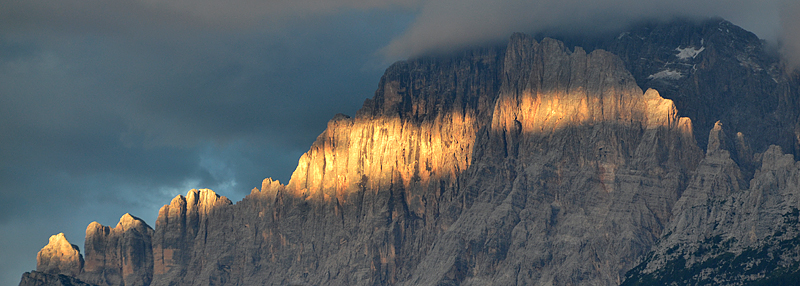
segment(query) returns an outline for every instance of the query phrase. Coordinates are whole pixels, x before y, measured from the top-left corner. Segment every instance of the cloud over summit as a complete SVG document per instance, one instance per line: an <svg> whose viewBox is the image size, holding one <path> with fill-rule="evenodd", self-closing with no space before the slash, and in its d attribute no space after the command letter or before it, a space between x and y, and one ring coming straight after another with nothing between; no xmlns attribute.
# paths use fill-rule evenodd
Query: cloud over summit
<svg viewBox="0 0 800 286"><path fill-rule="evenodd" d="M0 234L0 244L7 246L0 263L0 285L16 285L22 272L35 268L35 255L50 235L64 231L73 241L80 241L87 224L93 220L112 225L126 211L151 222L161 204L191 188L210 188L230 198L243 197L265 177L288 179L299 158L325 126L326 121L339 112L353 115L364 99L373 95L384 67L375 63L505 40L514 32L533 32L560 27L589 34L615 29L644 18L667 19L676 15L692 17L720 16L773 42L778 38L787 57L800 64L799 6L797 0L731 1L540 0L532 1L504 0L489 1L465 0L128 0L0 0L0 133Z"/></svg>
<svg viewBox="0 0 800 286"><path fill-rule="evenodd" d="M800 68L800 16L800 2L786 1L782 7L780 16L781 34L779 39L781 52L785 59L787 60L789 67L795 69Z"/></svg>
<svg viewBox="0 0 800 286"><path fill-rule="evenodd" d="M797 43L797 1L787 0L746 1L712 0L700 1L688 0L666 1L609 0L597 1L559 0L499 0L495 1L473 0L279 0L275 1L243 0L222 1L218 0L181 0L169 1L147 0L119 1L84 0L45 1L41 0L19 1L0 0L6 9L0 10L0 29L19 27L32 29L43 28L76 32L87 31L152 36L162 33L221 32L257 30L276 31L305 22L314 22L317 18L345 14L351 11L373 11L411 13L414 19L377 53L389 60L401 59L426 53L447 51L504 39L514 32L537 32L544 29L565 28L588 34L619 29L630 23L646 19L667 20L673 17L703 18L708 17L722 17L774 43L781 37L789 50L800 51Z"/></svg>
<svg viewBox="0 0 800 286"><path fill-rule="evenodd" d="M708 17L722 17L755 33L761 38L774 42L779 34L779 7L789 0L745 1L711 0L705 1L682 0L672 1L607 0L603 1L551 0L524 1L512 0L485 1L471 0L429 0L423 4L413 23L403 33L382 49L381 53L390 58L402 58L426 53L479 44L483 42L502 40L514 32L536 32L547 29L569 29L579 33L588 34L620 29L633 22L644 20L668 20L674 17L703 18ZM783 18L796 18L787 14Z"/></svg>

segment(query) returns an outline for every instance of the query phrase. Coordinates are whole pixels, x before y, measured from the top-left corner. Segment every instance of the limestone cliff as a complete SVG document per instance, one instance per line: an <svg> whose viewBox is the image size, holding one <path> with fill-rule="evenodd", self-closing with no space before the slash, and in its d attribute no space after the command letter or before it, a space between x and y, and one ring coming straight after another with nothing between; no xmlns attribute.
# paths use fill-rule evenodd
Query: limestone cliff
<svg viewBox="0 0 800 286"><path fill-rule="evenodd" d="M27 272L23 274L19 285L30 286L96 286L83 282L77 278L83 271L85 262L83 257L80 253L78 246L73 244L69 243L63 233L59 233L50 237L47 245L41 249L37 255L37 266L36 271Z"/></svg>
<svg viewBox="0 0 800 286"><path fill-rule="evenodd" d="M670 206L678 199L682 181L701 156L692 136L690 119L678 117L672 102L662 98L653 90L642 92L616 56L601 50L587 54L580 48L570 51L557 41L545 38L540 44L525 35L515 35L508 46L502 84L490 125L484 127L477 140L473 163L462 178L459 198L449 204L463 211L458 219L437 241L419 265L408 285L464 284L535 285L539 284L570 285L584 284L617 285L638 256L646 252L660 234L664 223L670 219Z"/></svg>
<svg viewBox="0 0 800 286"><path fill-rule="evenodd" d="M229 229L212 219L218 209L231 205L231 201L224 196L220 196L208 189L197 190L193 188L186 196L178 195L171 202L160 209L155 231L152 236L152 263L150 267L154 285L169 285L175 283L187 286L187 282L179 282L186 274L191 268L202 267L204 261L215 259L208 254L203 250L210 245L217 246L222 242ZM191 277L185 277L186 280L197 278L197 273L191 273Z"/></svg>
<svg viewBox="0 0 800 286"><path fill-rule="evenodd" d="M166 284L170 281L185 285L201 284L251 285L255 284L284 285L294 283L320 285L394 284L406 279L441 231L437 225L443 216L439 202L450 200L442 197L458 186L457 177L469 166L475 135L479 126L485 122L496 92L501 50L488 49L468 53L454 59L433 59L397 63L387 70L373 99L368 100L354 118L338 115L328 123L328 127L301 159L288 186L269 180L236 205L213 208L207 215L207 233L199 237L188 230L184 236L179 228L168 230L161 221L173 226L172 211L179 202L174 201L160 213L155 235L174 236L175 246L199 254L191 259L177 259L164 248L164 257L173 256L173 268L161 272L157 261L154 285ZM156 241L156 258L160 250Z"/></svg>
<svg viewBox="0 0 800 286"><path fill-rule="evenodd" d="M672 99L683 115L692 118L696 130L696 139L701 147L705 147L708 132L712 129L716 121L721 121L732 136L740 132L746 135L755 152L763 152L771 145L778 145L786 152L798 155L797 122L800 111L800 93L798 77L786 72L785 64L781 62L776 53L754 34L722 19L717 18L699 21L686 19L667 22L644 23L605 41L597 46L620 56L642 89L655 88L666 98ZM748 177L755 166L740 162L737 150L731 150L732 159L743 166Z"/></svg>
<svg viewBox="0 0 800 286"><path fill-rule="evenodd" d="M797 254L800 249L798 226L798 215L800 207L800 166L791 155L783 153L780 147L773 145L766 152L754 155L754 160L759 166L749 184L743 181L741 173L735 162L731 159L729 151L719 147L717 138L722 136L722 127L718 124L709 136L709 150L693 177L689 186L673 211L677 215L667 228L668 232L651 253L644 258L642 263L629 273L626 285L693 285L698 284L739 285L760 280L765 285L790 285L784 279L788 275L794 275L795 282L800 258Z"/></svg>
<svg viewBox="0 0 800 286"><path fill-rule="evenodd" d="M140 219L126 213L121 218L118 224L113 228L94 222L89 225L86 230L86 240L85 244L86 262L82 273L78 276L82 281L98 285L123 285L134 286L149 285L152 279L153 261L153 250L152 243L153 229Z"/></svg>
<svg viewBox="0 0 800 286"><path fill-rule="evenodd" d="M746 35L711 29L731 27L720 21L673 44L638 29L601 44L611 50L572 48L557 40L514 34L505 46L471 50L447 57L426 57L394 63L382 77L374 97L367 99L355 116L336 115L302 158L287 185L268 179L237 204L209 190L192 190L161 208L154 229L127 214L114 229L94 223L87 228L86 263L75 272L73 257L49 267L48 282L62 272L99 285L610 285L650 281L679 256L673 255L677 244L689 265L701 265L705 255L688 255L707 246L688 242L724 239L742 249L774 246L798 236L791 228L794 217L795 162L778 147L765 148L772 135L751 139L738 131L727 136L722 127L748 131L753 129L726 116L701 136L695 133L696 118L705 124L712 120L702 113L718 103L697 97L712 86L725 85L735 89L732 101L718 104L726 110L741 111L749 121L757 109L765 112L756 127L776 131L777 144L793 149L793 133L785 126L796 126L797 119L792 110L799 90ZM753 75L768 94L754 108L746 105L756 91L732 84ZM739 71L717 76L713 84L699 83L719 66ZM792 265L795 256L781 256L780 265ZM724 39L738 40L728 48L720 45ZM34 272L22 281L42 281ZM696 142L707 142L705 155ZM693 75L695 89L683 76ZM728 59L741 55L735 67ZM765 277L763 270L747 277ZM681 24L663 28L680 30ZM646 59L640 67L636 55ZM672 63L658 60L673 56ZM708 90L716 99L720 91ZM653 71L653 78L641 75Z"/></svg>
<svg viewBox="0 0 800 286"><path fill-rule="evenodd" d="M151 242L153 231L144 221L129 214L124 214L115 228L103 226L96 222L92 222L86 229L85 251L86 259L81 255L77 246L69 243L62 233L51 237L49 244L40 251L37 257L37 271L25 274L20 285L96 285L100 286L119 285L150 285L153 275L153 248Z"/></svg>
<svg viewBox="0 0 800 286"><path fill-rule="evenodd" d="M483 49L448 59L427 59L397 63L388 69L374 98L367 101L354 118L337 114L300 162L287 186L268 180L237 205L219 204L214 196L200 194L205 211L190 216L191 199L177 198L160 212L154 245L156 259L153 285L197 285L302 284L327 285L480 283L619 283L620 277L658 236L681 189L681 180L702 156L694 141L690 119L679 117L671 101L661 98L656 91L642 92L616 56L601 50L588 54L579 48L572 52L556 40L546 39L540 44L527 35L515 35L505 50Z"/></svg>

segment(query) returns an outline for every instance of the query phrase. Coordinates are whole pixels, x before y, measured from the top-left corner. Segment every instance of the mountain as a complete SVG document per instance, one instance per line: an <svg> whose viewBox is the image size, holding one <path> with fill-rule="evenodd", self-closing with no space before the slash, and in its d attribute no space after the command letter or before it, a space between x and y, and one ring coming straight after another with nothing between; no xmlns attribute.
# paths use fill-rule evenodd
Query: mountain
<svg viewBox="0 0 800 286"><path fill-rule="evenodd" d="M755 155L753 160L760 166L749 183L743 180L741 172L720 140L724 132L721 124L717 124L710 134L707 155L700 164L687 189L674 208L675 217L668 227L666 233L651 253L647 255L642 263L629 273L624 285L723 285L796 285L800 280L800 254L800 234L798 230L799 215L797 194L800 189L800 166L790 154L784 154L779 146L771 146L767 151Z"/></svg>
<svg viewBox="0 0 800 286"><path fill-rule="evenodd" d="M698 22L678 20L667 23L644 23L613 37L586 42L586 49L553 39L514 34L504 47L490 46L448 56L424 57L395 63L386 70L373 97L353 116L337 114L303 156L287 185L268 179L237 204L210 190L192 190L161 208L154 228L127 213L114 228L92 223L87 229L84 258L61 234L40 252L36 271L24 274L20 285L272 285L531 285L708 284L735 284L793 279L800 259L796 254L799 180L794 154L798 154L800 75L787 71L756 36L720 18Z"/></svg>

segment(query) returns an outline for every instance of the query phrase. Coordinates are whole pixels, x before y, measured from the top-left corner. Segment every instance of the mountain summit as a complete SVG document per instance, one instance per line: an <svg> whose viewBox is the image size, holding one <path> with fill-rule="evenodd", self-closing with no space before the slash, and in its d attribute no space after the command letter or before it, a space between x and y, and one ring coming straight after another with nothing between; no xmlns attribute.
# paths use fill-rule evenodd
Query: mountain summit
<svg viewBox="0 0 800 286"><path fill-rule="evenodd" d="M794 182L800 132L800 76L786 73L777 57L771 56L753 34L719 18L698 23L685 21L644 24L585 49L550 38L539 39L523 34L513 34L505 46L470 50L451 57L426 57L395 63L387 69L373 98L367 99L355 116L336 115L300 160L287 185L268 179L237 204L209 190L192 190L161 208L154 229L127 213L114 229L93 223L87 228L85 265L76 247L65 259L53 260L24 275L20 285L291 285L617 285L624 283L708 282L734 284L766 278L782 279L773 269L795 269L800 257L775 253L799 235L789 227L796 221L800 188ZM703 264L732 256L745 262L742 275ZM39 254L47 255L69 243L51 241ZM756 269L747 261L783 267ZM748 257L750 249L762 249L765 256ZM724 245L736 245L729 250L700 251ZM719 280L709 280L709 273L727 273ZM672 280L678 272L683 280Z"/></svg>

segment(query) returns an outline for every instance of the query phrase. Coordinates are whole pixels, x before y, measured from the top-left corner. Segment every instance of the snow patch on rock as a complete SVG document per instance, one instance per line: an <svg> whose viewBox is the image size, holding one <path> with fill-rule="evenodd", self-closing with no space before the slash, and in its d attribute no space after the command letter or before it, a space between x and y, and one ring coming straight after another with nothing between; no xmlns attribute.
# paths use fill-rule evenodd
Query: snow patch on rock
<svg viewBox="0 0 800 286"><path fill-rule="evenodd" d="M705 50L705 47L701 47L697 49L693 47L681 48L679 47L675 49L679 53L675 56L682 60L685 60L689 58L694 58L700 53Z"/></svg>
<svg viewBox="0 0 800 286"><path fill-rule="evenodd" d="M657 73L648 76L648 79L666 79L675 80L679 79L683 77L683 75L681 72L674 70L666 69L668 70L663 70Z"/></svg>

